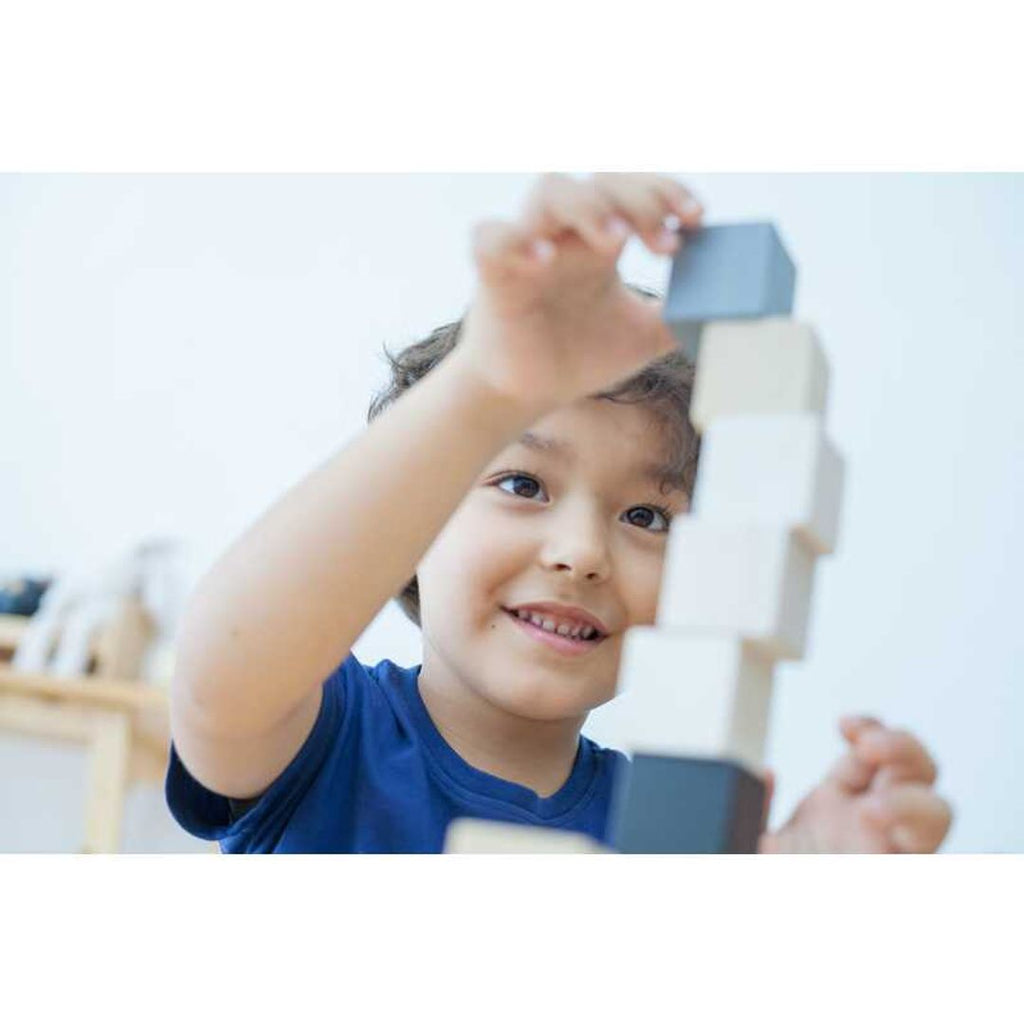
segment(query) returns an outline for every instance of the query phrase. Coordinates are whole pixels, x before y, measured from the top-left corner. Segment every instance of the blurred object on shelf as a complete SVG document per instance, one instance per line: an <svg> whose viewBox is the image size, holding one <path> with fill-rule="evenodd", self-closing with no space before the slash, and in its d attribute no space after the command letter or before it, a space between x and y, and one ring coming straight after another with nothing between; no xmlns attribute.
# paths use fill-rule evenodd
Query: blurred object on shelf
<svg viewBox="0 0 1024 1024"><path fill-rule="evenodd" d="M39 579L24 577L23 578L0 580L0 615L28 617L34 615L38 609L41 599L52 582L52 579Z"/></svg>
<svg viewBox="0 0 1024 1024"><path fill-rule="evenodd" d="M139 680L166 687L173 669L173 639L182 603L183 591L180 568L181 543L171 538L154 538L135 545L128 553L99 565L60 574L43 593L35 614L30 618L13 654L12 667L21 672L67 676L96 676Z"/></svg>
<svg viewBox="0 0 1024 1024"><path fill-rule="evenodd" d="M1 614L0 619L0 663L9 662L28 628L29 619L25 616Z"/></svg>

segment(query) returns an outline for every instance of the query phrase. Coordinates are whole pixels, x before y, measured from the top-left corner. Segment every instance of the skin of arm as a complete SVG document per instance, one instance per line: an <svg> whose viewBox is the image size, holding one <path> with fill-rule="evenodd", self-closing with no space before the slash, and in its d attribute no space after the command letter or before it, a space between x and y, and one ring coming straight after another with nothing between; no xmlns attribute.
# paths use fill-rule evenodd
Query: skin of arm
<svg viewBox="0 0 1024 1024"><path fill-rule="evenodd" d="M487 463L548 410L499 393L482 380L457 349L380 414L358 437L290 489L241 535L211 567L192 592L178 636L175 673L171 688L171 726L176 748L191 773L207 786L227 796L246 797L263 790L291 760L310 732L319 709L322 683L350 652L352 644L416 571L417 565Z"/></svg>

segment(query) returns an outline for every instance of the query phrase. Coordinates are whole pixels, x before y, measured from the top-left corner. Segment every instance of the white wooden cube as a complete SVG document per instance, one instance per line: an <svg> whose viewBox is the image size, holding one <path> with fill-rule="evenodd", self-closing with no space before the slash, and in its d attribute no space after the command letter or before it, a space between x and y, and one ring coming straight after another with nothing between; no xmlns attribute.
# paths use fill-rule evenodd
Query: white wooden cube
<svg viewBox="0 0 1024 1024"><path fill-rule="evenodd" d="M452 821L446 833L444 852L473 854L502 853L522 854L527 853L550 854L608 853L614 851L583 834L564 830L469 818L460 818Z"/></svg>
<svg viewBox="0 0 1024 1024"><path fill-rule="evenodd" d="M700 434L718 417L746 413L764 414L798 412L824 414L827 404L829 373L826 357L814 330L808 325L784 317L714 321L704 325L689 418Z"/></svg>
<svg viewBox="0 0 1024 1024"><path fill-rule="evenodd" d="M816 556L787 528L717 522L686 515L673 521L668 541L659 597L657 624L662 628L717 632L739 637L773 660L797 660L803 656L811 601Z"/></svg>
<svg viewBox="0 0 1024 1024"><path fill-rule="evenodd" d="M844 461L827 436L820 416L808 413L723 416L712 421L703 435L693 508L695 517L723 522L744 522L791 527L818 556L833 552L836 544L844 480Z"/></svg>
<svg viewBox="0 0 1024 1024"><path fill-rule="evenodd" d="M628 752L684 757L710 757L735 760L756 773L762 770L772 691L773 663L736 637L637 625L628 630L623 645L614 718Z"/></svg>

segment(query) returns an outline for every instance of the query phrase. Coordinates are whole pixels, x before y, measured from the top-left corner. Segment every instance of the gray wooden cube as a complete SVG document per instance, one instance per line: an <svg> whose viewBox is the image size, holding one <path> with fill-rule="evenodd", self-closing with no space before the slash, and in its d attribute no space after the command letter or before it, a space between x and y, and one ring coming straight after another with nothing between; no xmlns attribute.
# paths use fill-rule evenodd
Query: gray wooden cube
<svg viewBox="0 0 1024 1024"><path fill-rule="evenodd" d="M684 231L684 241L673 261L663 316L690 358L697 360L701 328L706 321L788 316L792 311L796 270L773 224L765 222L705 226L696 232Z"/></svg>
<svg viewBox="0 0 1024 1024"><path fill-rule="evenodd" d="M757 852L765 804L766 791L764 782L740 764L727 760L660 756L637 753L616 780L611 813L612 846L621 853L753 854Z"/></svg>

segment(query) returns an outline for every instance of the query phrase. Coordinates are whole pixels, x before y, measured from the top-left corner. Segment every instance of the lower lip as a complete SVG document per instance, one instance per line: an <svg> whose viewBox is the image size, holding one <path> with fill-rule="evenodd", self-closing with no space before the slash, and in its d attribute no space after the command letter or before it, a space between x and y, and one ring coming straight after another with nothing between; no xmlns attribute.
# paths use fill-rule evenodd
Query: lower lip
<svg viewBox="0 0 1024 1024"><path fill-rule="evenodd" d="M521 619L511 611L504 612L525 632L537 640L562 653L572 655L578 655L583 654L599 646L603 639L595 641L586 641L576 640L549 632L535 625L528 620Z"/></svg>

